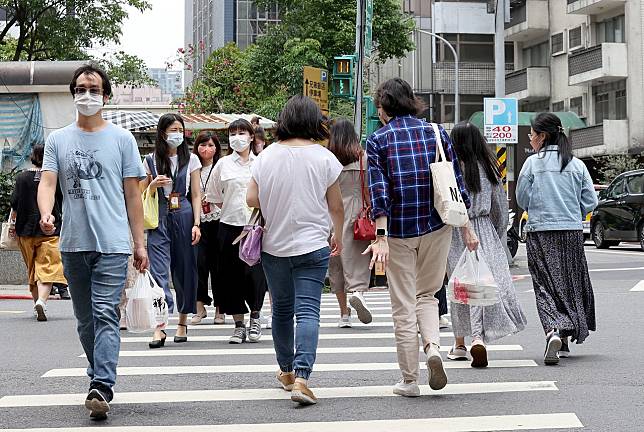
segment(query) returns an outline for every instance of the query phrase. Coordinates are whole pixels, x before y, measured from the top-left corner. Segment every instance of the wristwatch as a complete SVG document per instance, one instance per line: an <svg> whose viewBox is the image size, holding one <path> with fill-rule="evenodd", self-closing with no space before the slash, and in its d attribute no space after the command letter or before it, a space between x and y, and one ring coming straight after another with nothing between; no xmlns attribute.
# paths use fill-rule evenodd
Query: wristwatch
<svg viewBox="0 0 644 432"><path fill-rule="evenodd" d="M387 235L387 231L384 229L381 228L376 230L376 236L379 237L386 237Z"/></svg>

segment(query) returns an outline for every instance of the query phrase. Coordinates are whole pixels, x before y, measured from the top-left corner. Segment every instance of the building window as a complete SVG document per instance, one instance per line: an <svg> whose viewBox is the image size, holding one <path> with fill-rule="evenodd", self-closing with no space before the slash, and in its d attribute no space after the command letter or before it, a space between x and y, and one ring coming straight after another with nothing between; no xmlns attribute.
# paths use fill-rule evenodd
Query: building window
<svg viewBox="0 0 644 432"><path fill-rule="evenodd" d="M627 119L627 95L626 90L618 90L615 94L615 107L616 119L619 120Z"/></svg>
<svg viewBox="0 0 644 432"><path fill-rule="evenodd" d="M523 49L522 53L523 57L523 68L534 67L545 67L549 66L550 60L550 55L549 51L550 47L548 43L549 42L545 42L528 48Z"/></svg>
<svg viewBox="0 0 644 432"><path fill-rule="evenodd" d="M582 27L580 26L575 28L568 31L568 48L571 50L582 47Z"/></svg>
<svg viewBox="0 0 644 432"><path fill-rule="evenodd" d="M493 35L476 34L443 34L442 36L449 41L456 50L459 56L459 61L463 62L482 63L492 63L494 58L494 39ZM451 50L440 40L436 38L436 50L440 62L453 62L453 56ZM506 63L511 63L512 59L506 58Z"/></svg>
<svg viewBox="0 0 644 432"><path fill-rule="evenodd" d="M584 112L583 103L583 96L579 96L579 97L570 98L570 100L569 111L573 112L578 115L577 116L581 117L585 116Z"/></svg>
<svg viewBox="0 0 644 432"><path fill-rule="evenodd" d="M625 23L625 16L621 15L598 23L596 24L597 36L597 40L598 44L605 43L622 43L626 42Z"/></svg>
<svg viewBox="0 0 644 432"><path fill-rule="evenodd" d="M565 106L564 101L560 101L552 103L552 111L555 112L562 112L565 110Z"/></svg>
<svg viewBox="0 0 644 432"><path fill-rule="evenodd" d="M551 36L551 51L553 56L564 53L564 34L563 32Z"/></svg>
<svg viewBox="0 0 644 432"><path fill-rule="evenodd" d="M603 120L609 118L609 93L603 93L595 95L595 123L599 124L603 123Z"/></svg>

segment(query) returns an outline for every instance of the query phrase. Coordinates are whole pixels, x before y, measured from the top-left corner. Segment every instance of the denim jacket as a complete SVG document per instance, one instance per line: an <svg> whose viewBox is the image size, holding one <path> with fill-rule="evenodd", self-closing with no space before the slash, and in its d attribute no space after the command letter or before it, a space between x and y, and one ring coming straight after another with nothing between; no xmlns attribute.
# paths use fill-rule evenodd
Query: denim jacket
<svg viewBox="0 0 644 432"><path fill-rule="evenodd" d="M577 158L573 158L562 172L556 146L549 147L528 158L523 166L518 180L516 194L518 205L529 213L526 232L564 230L583 230L582 222L587 214L597 206L598 200L589 172L583 162Z"/></svg>

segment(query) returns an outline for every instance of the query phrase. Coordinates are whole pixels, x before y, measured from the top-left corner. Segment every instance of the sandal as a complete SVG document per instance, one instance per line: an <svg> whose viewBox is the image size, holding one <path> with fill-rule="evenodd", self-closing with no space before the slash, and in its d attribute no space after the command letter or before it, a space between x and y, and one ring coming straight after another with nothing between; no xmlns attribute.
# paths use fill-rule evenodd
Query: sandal
<svg viewBox="0 0 644 432"><path fill-rule="evenodd" d="M174 336L174 342L177 343L184 343L188 341L187 335L188 331L188 326L184 324L177 324L177 326L185 327L186 329L186 336Z"/></svg>
<svg viewBox="0 0 644 432"><path fill-rule="evenodd" d="M207 318L208 315L207 310L204 309L203 313L198 313L193 315L191 319L191 323L192 325L196 325L201 323L203 319Z"/></svg>

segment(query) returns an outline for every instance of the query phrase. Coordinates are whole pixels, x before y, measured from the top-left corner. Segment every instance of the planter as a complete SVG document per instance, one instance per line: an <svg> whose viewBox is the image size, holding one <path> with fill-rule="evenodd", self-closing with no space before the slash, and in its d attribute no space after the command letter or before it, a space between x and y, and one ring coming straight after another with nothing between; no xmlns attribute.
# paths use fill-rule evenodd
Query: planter
<svg viewBox="0 0 644 432"><path fill-rule="evenodd" d="M26 268L21 253L18 251L12 251L0 250L0 285L27 285L28 283Z"/></svg>

